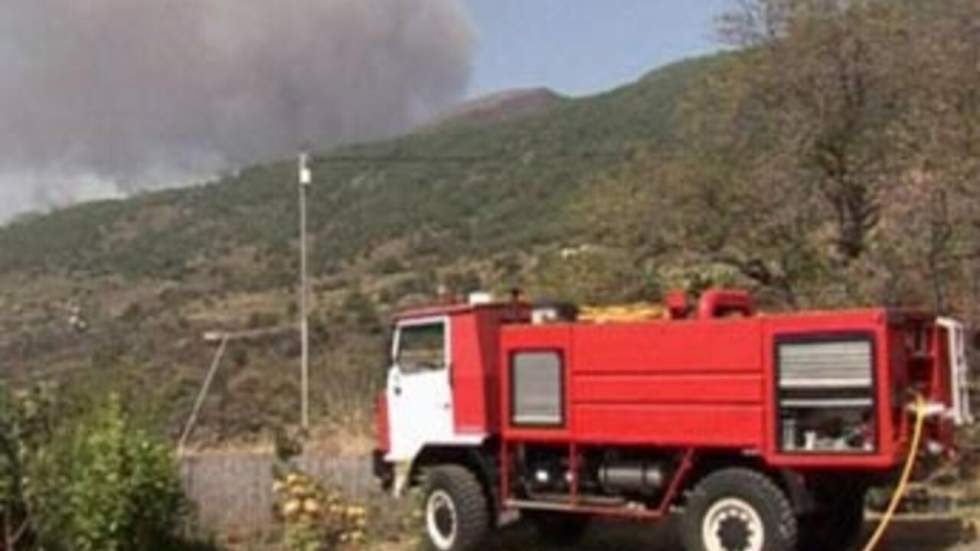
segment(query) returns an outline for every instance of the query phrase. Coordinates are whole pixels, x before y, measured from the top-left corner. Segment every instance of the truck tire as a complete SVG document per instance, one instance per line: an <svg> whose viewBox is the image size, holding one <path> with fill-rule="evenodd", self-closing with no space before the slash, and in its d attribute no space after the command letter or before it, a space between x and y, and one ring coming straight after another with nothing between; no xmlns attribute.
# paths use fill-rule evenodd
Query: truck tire
<svg viewBox="0 0 980 551"><path fill-rule="evenodd" d="M865 495L864 491L856 492L843 492L830 500L820 503L817 512L799 518L800 538L799 551L825 551L830 549L842 551L850 551L855 548L863 529L864 523Z"/></svg>
<svg viewBox="0 0 980 551"><path fill-rule="evenodd" d="M797 543L797 521L791 504L785 493L768 477L761 473L747 468L728 468L709 475L698 483L688 497L682 525L682 534L686 551L794 551Z"/></svg>
<svg viewBox="0 0 980 551"><path fill-rule="evenodd" d="M474 474L464 467L456 465L445 465L428 470L423 503L424 540L427 548L433 551L477 551L489 533L490 516L487 498L484 489Z"/></svg>
<svg viewBox="0 0 980 551"><path fill-rule="evenodd" d="M586 515L544 511L528 511L522 513L535 528L541 538L548 542L566 546L576 544L582 540L591 522L591 518Z"/></svg>

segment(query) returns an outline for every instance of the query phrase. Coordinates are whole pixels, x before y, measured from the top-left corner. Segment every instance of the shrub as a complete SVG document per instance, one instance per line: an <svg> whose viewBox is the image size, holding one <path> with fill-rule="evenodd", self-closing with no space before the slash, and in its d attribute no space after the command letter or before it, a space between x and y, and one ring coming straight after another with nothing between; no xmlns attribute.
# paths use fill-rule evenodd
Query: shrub
<svg viewBox="0 0 980 551"><path fill-rule="evenodd" d="M169 448L135 426L124 412L119 398L115 396L99 401L94 409L88 400L66 400L50 385L39 385L23 390L0 389L0 495L4 540L0 547L9 550L41 548L51 550L107 551L176 548L177 542L171 539L185 510L174 459Z"/></svg>
<svg viewBox="0 0 980 551"><path fill-rule="evenodd" d="M367 511L365 507L350 502L338 491L327 487L300 469L293 460L303 453L303 441L307 436L305 431L292 428L280 428L275 433L275 450L276 460L272 467L273 489L276 499L273 512L282 525L283 547L284 551L332 551L340 549L364 549L367 537Z"/></svg>
<svg viewBox="0 0 980 551"><path fill-rule="evenodd" d="M55 419L51 387L40 385L31 389L14 393L9 391L6 387L0 388L0 509L2 513L3 550L15 550L32 536L32 517L28 499L30 492L27 470L33 459L50 440Z"/></svg>
<svg viewBox="0 0 980 551"><path fill-rule="evenodd" d="M74 425L55 437L48 447L40 453L30 467L31 490L29 500L36 515L35 526L39 540L45 548L87 551L121 551L159 549L167 546L183 517L185 506L172 449L137 427L128 419L117 396L113 395Z"/></svg>
<svg viewBox="0 0 980 551"><path fill-rule="evenodd" d="M381 275L391 275L405 271L406 267L400 259L396 257L387 257L375 265L374 272Z"/></svg>
<svg viewBox="0 0 980 551"><path fill-rule="evenodd" d="M342 304L342 310L348 314L357 328L374 333L380 331L382 324L380 316L374 303L370 298L358 289L355 288L347 293Z"/></svg>
<svg viewBox="0 0 980 551"><path fill-rule="evenodd" d="M278 499L276 510L277 517L283 522L285 548L289 551L318 551L342 548L358 549L363 547L366 537L366 508L350 503L338 492L327 488L311 477L294 468L276 478L273 488Z"/></svg>
<svg viewBox="0 0 980 551"><path fill-rule="evenodd" d="M482 281L478 273L472 270L467 270L459 272L451 272L444 277L444 283L449 291L465 297L470 293L481 290L482 286Z"/></svg>

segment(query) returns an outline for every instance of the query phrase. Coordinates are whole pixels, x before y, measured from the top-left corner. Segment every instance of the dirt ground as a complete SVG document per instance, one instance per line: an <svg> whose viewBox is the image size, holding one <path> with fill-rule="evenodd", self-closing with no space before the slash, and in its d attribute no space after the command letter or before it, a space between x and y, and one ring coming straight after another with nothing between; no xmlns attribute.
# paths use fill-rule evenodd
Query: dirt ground
<svg viewBox="0 0 980 551"><path fill-rule="evenodd" d="M540 541L531 530L519 525L505 530L492 543L488 544L486 551L684 551L675 535L673 523L667 522L658 525L634 524L629 523L597 524L591 527L584 541L574 548L552 545ZM980 551L980 543L974 524L956 519L934 519L930 520L898 520L889 531L886 539L877 551ZM383 547L380 551L408 551L418 548L412 545ZM870 534L874 526L869 525L866 531Z"/></svg>

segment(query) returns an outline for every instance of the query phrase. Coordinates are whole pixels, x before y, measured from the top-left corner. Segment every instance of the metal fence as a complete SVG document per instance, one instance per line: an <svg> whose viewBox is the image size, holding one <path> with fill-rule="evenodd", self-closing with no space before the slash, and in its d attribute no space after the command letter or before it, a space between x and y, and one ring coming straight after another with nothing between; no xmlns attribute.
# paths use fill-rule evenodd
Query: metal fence
<svg viewBox="0 0 980 551"><path fill-rule="evenodd" d="M272 469L274 462L273 455L248 452L218 452L188 455L181 459L181 474L185 490L195 507L202 526L206 529L223 532L259 532L269 527L273 520L272 511L274 502ZM354 497L364 497L375 488L370 469L370 462L365 459L340 458L310 455L297 458L296 462L305 472Z"/></svg>

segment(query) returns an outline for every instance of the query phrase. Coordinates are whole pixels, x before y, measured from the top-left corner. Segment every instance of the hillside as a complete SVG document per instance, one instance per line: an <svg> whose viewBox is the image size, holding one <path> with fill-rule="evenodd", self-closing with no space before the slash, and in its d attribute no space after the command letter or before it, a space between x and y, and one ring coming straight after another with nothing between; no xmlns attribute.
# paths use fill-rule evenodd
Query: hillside
<svg viewBox="0 0 980 551"><path fill-rule="evenodd" d="M441 234L479 253L515 243L524 245L556 236L556 208L585 181L645 150L671 143L676 99L712 62L707 59L672 65L639 82L596 97L568 101L541 114L476 128L451 125L436 132L425 132L379 143L351 146L316 157L317 183L312 207L320 269L325 271L389 239L406 239L419 232ZM295 234L292 162L251 168L239 174L202 187L149 194L128 200L85 204L7 226L0 231L0 271L7 274L39 272L168 277L211 267L206 260L219 260L241 246L289 256L288 244Z"/></svg>
<svg viewBox="0 0 980 551"><path fill-rule="evenodd" d="M955 10L926 15L914 5L888 5L905 32L885 31L872 12L855 11L854 18L809 20L784 39L779 32L746 32L746 50L674 64L648 74L633 83L594 97L550 100L528 110L494 98L469 109L489 109L495 116L452 119L391 140L318 152L310 210L312 231L314 411L320 423L366 428L371 396L383 377L385 320L393 309L438 299L439 288L458 295L479 288L503 293L518 286L533 296L595 304L654 300L673 287L735 286L752 290L765 310L884 305L924 307L980 325L980 227L976 223L980 157L980 114L972 36ZM250 168L200 187L81 205L0 228L0 361L7 376L62 379L79 391L119 389L173 431L187 414L214 351L200 336L209 330L282 327L296 320L297 228L295 166L292 160ZM254 437L296 420L298 347L294 334L235 344L202 415L201 442Z"/></svg>
<svg viewBox="0 0 980 551"><path fill-rule="evenodd" d="M501 91L467 101L440 117L430 125L437 129L447 125L484 125L509 121L541 113L565 102L566 98L547 88L531 88Z"/></svg>
<svg viewBox="0 0 980 551"><path fill-rule="evenodd" d="M562 247L583 245L593 228L573 208L593 183L652 151L668 149L674 139L676 106L682 94L718 61L704 58L668 66L635 83L598 96L579 99L551 99L529 111L520 105L521 117L479 117L480 124L443 123L397 139L322 152L315 157L316 180L311 206L315 287L316 365L321 399L315 404L320 414L333 417L350 408L337 403L340 399L360 400L376 383L381 323L386 311L405 303L431 300L440 282L459 292L479 287L503 290L515 285L533 289L550 287L540 273L543 259ZM185 415L212 352L198 337L205 330L279 325L295 316L296 231L295 169L291 161L256 167L200 187L147 194L125 200L90 203L27 219L0 229L0 360L7 375L30 376L52 373L78 381L94 379L75 375L102 372L101 380L151 390L172 427ZM294 339L238 346L204 416L219 437L249 433L292 418L295 393L292 371L296 350ZM265 404L260 415L247 415L255 401ZM356 392L335 391L340 381ZM500 97L476 110L501 105Z"/></svg>

